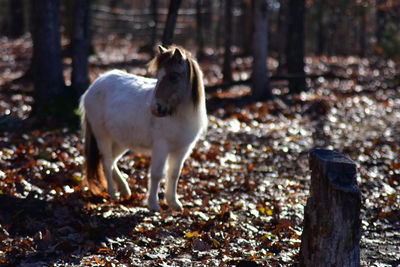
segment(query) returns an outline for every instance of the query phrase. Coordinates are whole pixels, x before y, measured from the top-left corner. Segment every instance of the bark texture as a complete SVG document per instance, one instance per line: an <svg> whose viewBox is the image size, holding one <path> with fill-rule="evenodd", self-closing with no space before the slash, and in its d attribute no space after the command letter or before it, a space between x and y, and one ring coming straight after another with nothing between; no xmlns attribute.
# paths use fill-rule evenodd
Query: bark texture
<svg viewBox="0 0 400 267"><path fill-rule="evenodd" d="M356 180L356 164L350 159L342 154L334 151L324 150L312 150L310 153L310 167L312 171L311 178L311 195L308 199L305 209L301 248L300 251L300 266L360 266L360 250L361 222L360 218L361 196Z"/></svg>

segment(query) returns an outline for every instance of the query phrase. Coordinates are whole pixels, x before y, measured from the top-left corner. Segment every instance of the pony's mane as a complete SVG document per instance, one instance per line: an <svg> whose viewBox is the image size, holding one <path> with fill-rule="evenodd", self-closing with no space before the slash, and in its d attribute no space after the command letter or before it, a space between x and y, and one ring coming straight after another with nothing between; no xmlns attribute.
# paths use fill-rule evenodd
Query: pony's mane
<svg viewBox="0 0 400 267"><path fill-rule="evenodd" d="M195 108L199 107L201 102L204 97L204 88L202 80L202 74L199 66L196 60L192 57L190 53L183 48L179 46L172 45L166 50L158 54L155 58L150 61L149 66L149 71L155 75L159 69L168 65L176 63L173 57L177 49L183 57L183 60L187 62L189 71L189 81L191 85L192 93L192 102Z"/></svg>

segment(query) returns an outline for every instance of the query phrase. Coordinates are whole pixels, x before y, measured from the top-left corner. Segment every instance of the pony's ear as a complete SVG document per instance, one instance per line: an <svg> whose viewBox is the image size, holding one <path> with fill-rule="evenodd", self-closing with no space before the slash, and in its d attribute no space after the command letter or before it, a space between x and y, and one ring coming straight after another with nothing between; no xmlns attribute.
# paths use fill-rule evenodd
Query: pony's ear
<svg viewBox="0 0 400 267"><path fill-rule="evenodd" d="M158 46L158 47L160 54L165 53L168 49L161 45Z"/></svg>
<svg viewBox="0 0 400 267"><path fill-rule="evenodd" d="M178 62L183 61L181 60L185 59L185 57L181 50L182 49L176 48L174 51L173 57L172 58Z"/></svg>

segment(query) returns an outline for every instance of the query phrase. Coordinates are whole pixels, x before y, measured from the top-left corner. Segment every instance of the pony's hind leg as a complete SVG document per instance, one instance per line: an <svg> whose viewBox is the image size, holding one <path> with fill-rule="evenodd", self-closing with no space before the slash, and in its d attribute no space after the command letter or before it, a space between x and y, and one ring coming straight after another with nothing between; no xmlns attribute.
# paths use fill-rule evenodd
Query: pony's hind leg
<svg viewBox="0 0 400 267"><path fill-rule="evenodd" d="M114 160L112 168L113 170L113 179L122 197L126 197L131 195L131 191L128 184L126 180L127 179L125 174L121 173L117 165L117 163L119 159L123 154L123 153L127 150L122 147L115 143L112 146L112 152Z"/></svg>
<svg viewBox="0 0 400 267"><path fill-rule="evenodd" d="M188 151L186 148L181 150L171 152L168 157L168 165L167 180L167 184L165 196L167 203L171 209L181 211L182 209L182 203L178 200L176 192L177 190L177 185L178 181L184 161L186 157Z"/></svg>
<svg viewBox="0 0 400 267"><path fill-rule="evenodd" d="M111 198L115 199L117 198L115 185L113 179L113 165L114 159L112 153L112 142L110 138L109 139L107 135L103 135L101 139L96 137L96 139L98 142L98 146L102 156L103 169L105 177L107 181L108 193L109 194Z"/></svg>
<svg viewBox="0 0 400 267"><path fill-rule="evenodd" d="M113 166L113 179L117 187L119 192L122 197L126 197L131 196L131 191L128 184L126 180L128 176L120 172L119 168L117 166L117 162L116 160Z"/></svg>

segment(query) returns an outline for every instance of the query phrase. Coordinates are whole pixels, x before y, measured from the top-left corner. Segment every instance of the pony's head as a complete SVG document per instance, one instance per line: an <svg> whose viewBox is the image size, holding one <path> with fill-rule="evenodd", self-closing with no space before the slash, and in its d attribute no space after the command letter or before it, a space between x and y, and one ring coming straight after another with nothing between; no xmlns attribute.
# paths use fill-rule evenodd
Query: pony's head
<svg viewBox="0 0 400 267"><path fill-rule="evenodd" d="M184 104L192 103L195 110L204 98L204 88L200 69L197 63L191 56L189 52L178 46L172 46L168 48L159 45L159 54L151 61L149 70L156 74L158 80L156 86L153 99L151 105L151 112L158 117L162 117L173 114L179 105Z"/></svg>

